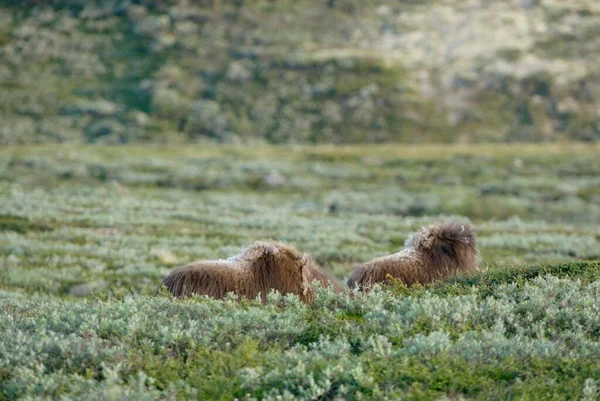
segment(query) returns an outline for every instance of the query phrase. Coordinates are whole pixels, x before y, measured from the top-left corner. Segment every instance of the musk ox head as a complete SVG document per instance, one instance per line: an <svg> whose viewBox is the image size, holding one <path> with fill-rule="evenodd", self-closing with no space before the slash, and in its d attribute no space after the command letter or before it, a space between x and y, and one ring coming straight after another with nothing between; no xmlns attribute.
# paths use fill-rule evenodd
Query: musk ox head
<svg viewBox="0 0 600 401"><path fill-rule="evenodd" d="M298 295L305 301L312 299L312 290L310 286L312 279L311 269L315 266L310 257L306 253L302 254L291 246L280 242L256 242L244 251L240 257L249 261L253 261L252 265L254 269L259 271L258 279L266 283L272 288L277 290L282 293L293 293Z"/></svg>
<svg viewBox="0 0 600 401"><path fill-rule="evenodd" d="M472 228L469 224L457 222L449 222L437 225L433 225L418 232L409 237L405 244L405 248L411 248L428 258L432 266L452 266L464 271L477 270L477 265L478 251L475 237Z"/></svg>

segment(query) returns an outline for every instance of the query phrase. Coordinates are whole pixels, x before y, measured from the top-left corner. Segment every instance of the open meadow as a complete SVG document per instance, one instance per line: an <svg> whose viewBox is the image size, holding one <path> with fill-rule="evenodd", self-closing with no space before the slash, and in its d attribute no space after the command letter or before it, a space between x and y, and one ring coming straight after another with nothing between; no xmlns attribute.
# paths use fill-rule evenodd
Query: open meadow
<svg viewBox="0 0 600 401"><path fill-rule="evenodd" d="M0 0L0 400L441 400L600 400L600 0L261 0ZM312 262L341 281L361 284L387 280L370 292L308 287L309 277L321 277ZM267 299L172 298L171 294L200 289L219 298L228 288ZM161 292L158 284L177 267L195 261L232 258L172 273ZM409 235L426 226L457 220L420 236L403 252ZM236 259L241 251L260 241L279 240L299 250L298 256L285 246L260 244ZM428 285L410 285L410 275L437 279ZM264 291L275 286L289 295ZM439 279L455 269L463 273Z"/></svg>
<svg viewBox="0 0 600 401"><path fill-rule="evenodd" d="M0 151L0 400L41 399L153 400L158 399L464 399L569 399L598 400L600 391L600 145L567 143L550 145L386 145L297 147L196 145L177 147L144 146L100 147L81 146L3 147ZM173 267L198 259L227 258L256 240L276 239L293 245L341 280L348 278L353 265L400 250L410 232L448 217L471 222L476 230L482 272L429 286L408 288L395 284L366 295L340 296L321 288L315 302L308 307L294 297L271 294L266 305L253 301L193 299L184 301L154 295L159 282Z"/></svg>

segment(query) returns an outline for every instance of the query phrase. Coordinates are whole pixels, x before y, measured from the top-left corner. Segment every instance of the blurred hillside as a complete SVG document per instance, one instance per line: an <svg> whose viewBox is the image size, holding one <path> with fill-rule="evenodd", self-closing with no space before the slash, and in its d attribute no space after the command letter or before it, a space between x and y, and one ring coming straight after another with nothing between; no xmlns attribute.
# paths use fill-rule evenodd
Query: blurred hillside
<svg viewBox="0 0 600 401"><path fill-rule="evenodd" d="M113 1L57 0L53 1L5 0L0 3L0 144L59 142L180 142L210 139L227 142L251 139L278 143L443 142L598 140L600 136L600 4L597 0L429 0L377 1L351 0L293 1L195 0Z"/></svg>

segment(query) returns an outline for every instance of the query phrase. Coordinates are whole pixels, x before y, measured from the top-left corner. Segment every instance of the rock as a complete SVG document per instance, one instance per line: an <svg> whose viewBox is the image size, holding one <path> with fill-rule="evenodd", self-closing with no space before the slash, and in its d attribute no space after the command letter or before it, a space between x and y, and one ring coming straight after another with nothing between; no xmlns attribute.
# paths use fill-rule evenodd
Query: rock
<svg viewBox="0 0 600 401"><path fill-rule="evenodd" d="M87 174L92 177L100 181L105 182L109 181L111 177L111 174L109 170L106 166L97 164L90 164L86 166Z"/></svg>
<svg viewBox="0 0 600 401"><path fill-rule="evenodd" d="M58 32L65 33L69 33L74 31L79 22L77 19L72 17L68 14L62 14L58 19L55 24L55 28Z"/></svg>
<svg viewBox="0 0 600 401"><path fill-rule="evenodd" d="M143 19L137 24L135 28L135 32L142 35L150 36L154 36L163 31L167 30L170 26L170 18L166 15L159 16L149 16Z"/></svg>
<svg viewBox="0 0 600 401"><path fill-rule="evenodd" d="M66 114L88 114L99 117L108 117L117 115L121 111L121 107L114 103L104 100L91 101L87 100L82 100L74 105L65 108L61 111Z"/></svg>
<svg viewBox="0 0 600 401"><path fill-rule="evenodd" d="M517 169L519 169L523 168L524 164L522 160L517 158L513 160L513 167Z"/></svg>
<svg viewBox="0 0 600 401"><path fill-rule="evenodd" d="M540 0L521 0L521 7L525 8L526 9L532 8L537 6L540 4Z"/></svg>
<svg viewBox="0 0 600 401"><path fill-rule="evenodd" d="M175 45L177 41L175 34L169 33L160 33L156 36L156 40L151 44L150 49L154 54L159 53L166 49Z"/></svg>
<svg viewBox="0 0 600 401"><path fill-rule="evenodd" d="M252 77L252 72L247 68L242 63L238 61L233 61L235 62L230 63L227 71L227 77L229 80L242 82L247 80Z"/></svg>
<svg viewBox="0 0 600 401"><path fill-rule="evenodd" d="M103 280L101 281L97 281L85 283L74 285L69 289L69 295L79 297L85 297L92 293L95 290L108 287L109 283Z"/></svg>
<svg viewBox="0 0 600 401"><path fill-rule="evenodd" d="M9 13L0 13L0 26L10 26L13 22L13 16Z"/></svg>
<svg viewBox="0 0 600 401"><path fill-rule="evenodd" d="M200 23L204 23L210 20L211 16L210 13L203 12L202 10L196 8L184 7L172 7L169 11L169 15L173 21L192 21Z"/></svg>
<svg viewBox="0 0 600 401"><path fill-rule="evenodd" d="M560 113L567 114L571 113L574 114L578 112L580 108L580 107L576 100L572 97L567 97L567 98L560 100L557 105L557 109Z"/></svg>
<svg viewBox="0 0 600 401"><path fill-rule="evenodd" d="M391 10L389 6L385 5L380 5L382 6L377 7L376 11L377 15L382 16L387 16L391 14Z"/></svg>
<svg viewBox="0 0 600 401"><path fill-rule="evenodd" d="M35 35L37 31L38 30L36 26L31 24L22 24L22 25L14 30L13 29L12 35L16 38L20 39L24 39L29 38Z"/></svg>
<svg viewBox="0 0 600 401"><path fill-rule="evenodd" d="M105 18L113 15L114 11L110 8L102 8L95 6L97 7L88 7L83 9L79 16L82 19L87 19L92 20Z"/></svg>
<svg viewBox="0 0 600 401"><path fill-rule="evenodd" d="M502 189L499 185L495 184L484 184L479 187L479 191L481 195L488 195L497 194L501 193Z"/></svg>
<svg viewBox="0 0 600 401"><path fill-rule="evenodd" d="M18 144L35 143L36 131L36 125L33 119L26 117L18 117L16 118L4 119L0 125L0 143L5 144Z"/></svg>
<svg viewBox="0 0 600 401"><path fill-rule="evenodd" d="M43 117L44 113L44 109L41 105L37 104L24 104L26 105L17 106L17 110L19 114L27 115L28 116L38 119Z"/></svg>
<svg viewBox="0 0 600 401"><path fill-rule="evenodd" d="M119 138L124 131L124 127L121 123L114 119L104 119L93 122L85 128L85 135L88 142L97 142L100 138L109 136L113 137L113 141L119 142L120 138L116 139L117 135Z"/></svg>
<svg viewBox="0 0 600 401"><path fill-rule="evenodd" d="M328 213L331 214L335 214L339 213L340 209L340 203L336 201L329 203L328 208Z"/></svg>
<svg viewBox="0 0 600 401"><path fill-rule="evenodd" d="M167 87L174 85L179 82L183 81L186 77L186 75L182 68L176 65L172 64L164 64L160 69L155 75L156 81L156 85Z"/></svg>
<svg viewBox="0 0 600 401"><path fill-rule="evenodd" d="M219 105L217 102L210 100L199 100L193 104L187 116L187 120L186 131L193 136L201 135L214 138L225 139L228 135L228 122L226 117L221 114L221 110Z"/></svg>
<svg viewBox="0 0 600 401"><path fill-rule="evenodd" d="M269 173L264 179L264 181L267 186L274 187L278 187L283 186L286 182L286 178L281 174L278 171L274 170Z"/></svg>
<svg viewBox="0 0 600 401"><path fill-rule="evenodd" d="M197 24L191 21L183 21L175 23L175 27L174 30L177 36L182 37L186 37L186 36L195 34L198 32L199 28Z"/></svg>
<svg viewBox="0 0 600 401"><path fill-rule="evenodd" d="M343 111L339 105L335 102L329 101L324 105L322 113L323 116L327 122L335 124L343 122Z"/></svg>
<svg viewBox="0 0 600 401"><path fill-rule="evenodd" d="M146 113L139 111L133 111L128 114L128 118L136 125L142 127L146 126L149 122L149 117Z"/></svg>
<svg viewBox="0 0 600 401"><path fill-rule="evenodd" d="M56 17L55 14L54 10L50 8L47 8L42 10L34 16L34 19L38 22L39 22L43 24L48 24L54 21Z"/></svg>
<svg viewBox="0 0 600 401"><path fill-rule="evenodd" d="M173 119L181 118L186 115L191 101L185 97L176 89L165 87L159 83L152 92L152 101L151 106L152 114L161 117Z"/></svg>
<svg viewBox="0 0 600 401"><path fill-rule="evenodd" d="M57 116L53 118L41 118L39 122L39 136L59 143L68 142L81 142L82 130L76 126L72 117L64 116ZM82 120L78 118L79 122Z"/></svg>
<svg viewBox="0 0 600 401"><path fill-rule="evenodd" d="M172 64L165 64L154 76L155 79L150 82L142 82L142 85L147 88L154 89L160 89L175 90L181 95L191 98L197 98L201 93L207 89L207 85L204 82L201 77L184 70L179 66Z"/></svg>
<svg viewBox="0 0 600 401"><path fill-rule="evenodd" d="M148 13L146 8L144 6L140 5L131 5L127 8L126 13L127 17L132 21L136 22L140 22L142 20L146 17Z"/></svg>
<svg viewBox="0 0 600 401"><path fill-rule="evenodd" d="M372 83L360 89L359 93L361 97L366 98L370 97L373 95L377 94L379 90L379 85L376 83Z"/></svg>
<svg viewBox="0 0 600 401"><path fill-rule="evenodd" d="M170 250L164 249L152 249L151 254L159 260L162 264L169 265L174 265L179 263L179 260L176 255L173 254Z"/></svg>
<svg viewBox="0 0 600 401"><path fill-rule="evenodd" d="M146 95L148 95L152 93L154 89L158 86L158 82L152 79L145 79L140 82L139 86L139 90Z"/></svg>

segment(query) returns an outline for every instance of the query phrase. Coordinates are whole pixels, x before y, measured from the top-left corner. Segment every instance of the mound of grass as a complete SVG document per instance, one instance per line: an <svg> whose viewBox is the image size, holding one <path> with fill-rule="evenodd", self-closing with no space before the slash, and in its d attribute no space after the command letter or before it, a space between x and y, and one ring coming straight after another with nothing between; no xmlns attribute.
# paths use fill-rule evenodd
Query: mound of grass
<svg viewBox="0 0 600 401"><path fill-rule="evenodd" d="M578 261L574 262L569 262L550 264L527 265L507 267L503 266L498 266L485 272L477 273L470 275L456 276L427 287L427 289L438 294L453 294L465 292L469 292L474 289L477 289L477 293L482 297L486 297L493 293L498 286L506 284L517 284L521 285L535 278L542 277L550 275L562 278L568 278L572 280L579 280L588 283L600 280L600 262L596 261Z"/></svg>

